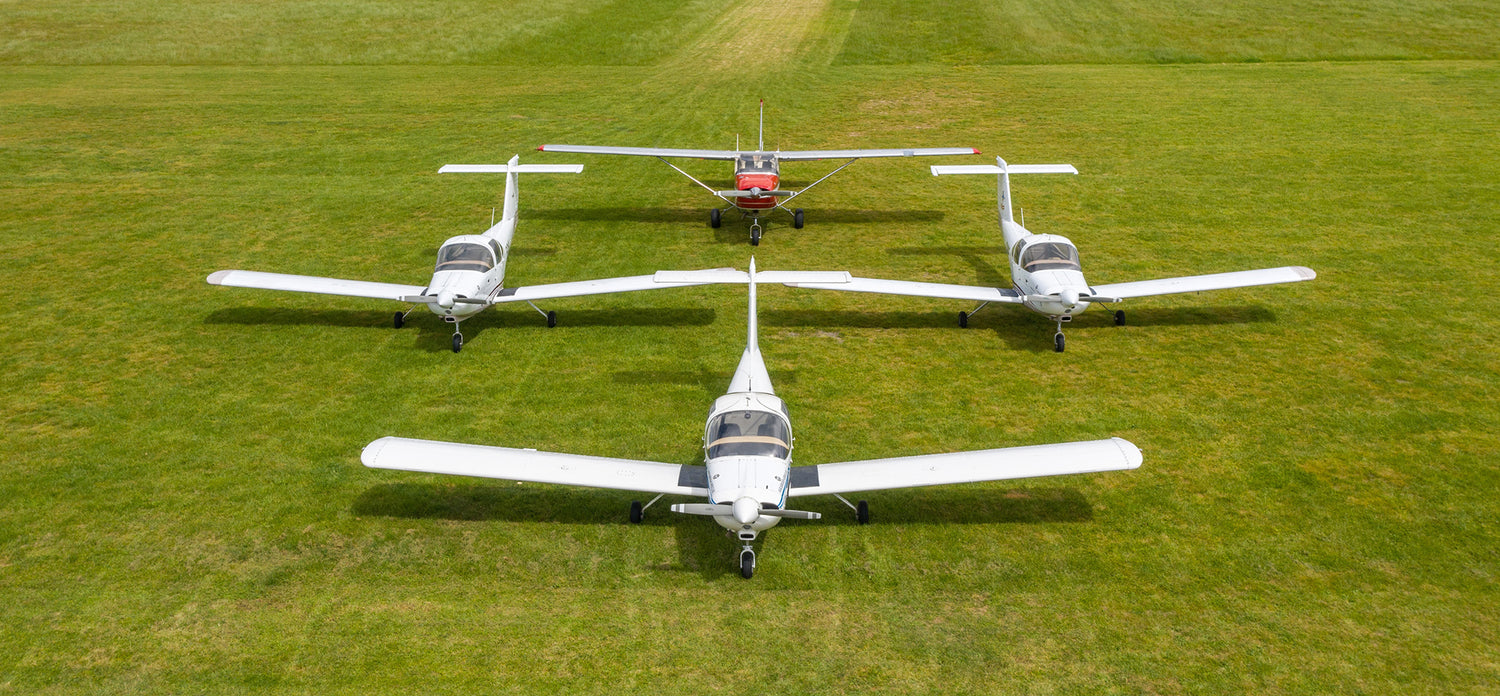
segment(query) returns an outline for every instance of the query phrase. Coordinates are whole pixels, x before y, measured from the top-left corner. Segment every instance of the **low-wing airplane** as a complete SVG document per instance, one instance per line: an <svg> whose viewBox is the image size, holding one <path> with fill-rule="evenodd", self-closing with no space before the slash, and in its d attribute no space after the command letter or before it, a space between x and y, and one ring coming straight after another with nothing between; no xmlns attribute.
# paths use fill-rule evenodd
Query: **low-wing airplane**
<svg viewBox="0 0 1500 696"><path fill-rule="evenodd" d="M1071 164L1009 165L999 157L995 165L932 166L933 175L966 174L997 174L999 224L1010 264L1013 288L999 288L863 278L852 278L846 283L789 283L798 287L981 301L975 310L959 313L959 327L967 327L968 319L991 302L1020 304L1057 322L1053 349L1064 352L1063 324L1095 303L1116 303L1128 299L1162 295L1306 281L1317 277L1312 268L1293 266L1091 286L1084 279L1076 246L1064 236L1032 233L1013 220L1008 175L1026 173L1078 173ZM1125 311L1117 310L1113 314L1116 325L1125 324Z"/></svg>
<svg viewBox="0 0 1500 696"><path fill-rule="evenodd" d="M395 312L393 323L399 330L410 312L422 305L453 326L452 351L459 352L464 342L459 323L490 305L524 301L546 318L548 328L557 325L556 311L543 311L533 303L537 300L685 286L697 283L665 284L648 275L507 288L502 284L517 220L518 198L518 173L579 173L584 165L521 165L515 156L505 165L444 165L439 173L506 173L506 185L502 218L482 234L453 236L439 247L435 269L428 285L422 286L238 270L219 270L206 278L209 284L393 300L414 305L404 312Z"/></svg>
<svg viewBox="0 0 1500 696"><path fill-rule="evenodd" d="M979 150L971 148L923 148L799 151L769 151L765 149L763 135L764 100L760 104L760 126L757 149L752 151L739 150L737 141L735 150L721 150L565 145L548 144L537 147L539 151L569 153L644 156L656 157L726 203L727 207L710 209L709 225L719 229L722 215L730 209L740 209L742 218L750 218L750 244L758 245L762 236L760 214L777 208L791 215L793 228L800 229L804 226L804 213L801 208L789 209L786 204L859 159L872 158L979 154ZM844 164L800 190L785 190L780 187L780 162L848 158ZM734 161L734 188L727 190L718 189L703 182L665 159L670 157Z"/></svg>
<svg viewBox="0 0 1500 696"><path fill-rule="evenodd" d="M649 503L631 502L629 520L639 524L646 508L668 495L706 496L709 502L673 504L672 512L711 517L743 543L738 562L742 576L750 579L755 568L754 539L784 519L820 519L820 513L786 508L789 497L831 494L853 509L860 525L870 521L867 501L851 504L842 494L853 492L1132 469L1142 462L1141 450L1121 438L792 467L793 439L787 406L775 393L757 342L756 283L847 282L847 272L756 271L753 258L748 273L730 269L656 273L662 283L749 283L748 341L726 394L718 398L710 409L704 433L705 466L683 465L391 437L378 438L363 449L360 460L368 467L657 493Z"/></svg>

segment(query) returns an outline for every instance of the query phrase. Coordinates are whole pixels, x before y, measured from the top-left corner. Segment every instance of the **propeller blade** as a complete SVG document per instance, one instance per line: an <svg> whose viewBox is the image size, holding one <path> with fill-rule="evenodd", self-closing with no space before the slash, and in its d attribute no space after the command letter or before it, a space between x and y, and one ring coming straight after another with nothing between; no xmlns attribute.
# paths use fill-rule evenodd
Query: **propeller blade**
<svg viewBox="0 0 1500 696"><path fill-rule="evenodd" d="M764 516L797 519L814 520L821 519L821 514L816 512L782 509L764 509L759 512Z"/></svg>
<svg viewBox="0 0 1500 696"><path fill-rule="evenodd" d="M717 516L726 516L732 514L732 506L725 504L683 503L680 503L671 505L671 511L686 514L694 515Z"/></svg>

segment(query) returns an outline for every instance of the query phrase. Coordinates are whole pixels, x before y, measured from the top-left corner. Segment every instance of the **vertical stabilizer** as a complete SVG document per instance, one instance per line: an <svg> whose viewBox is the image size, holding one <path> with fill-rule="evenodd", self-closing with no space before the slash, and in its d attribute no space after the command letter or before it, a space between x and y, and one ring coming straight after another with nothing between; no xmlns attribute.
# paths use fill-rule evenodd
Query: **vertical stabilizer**
<svg viewBox="0 0 1500 696"><path fill-rule="evenodd" d="M746 392L755 392L774 394L769 375L758 347L757 336L758 331L755 269L755 264L753 256L749 265L748 298L747 345L729 387L729 393Z"/></svg>
<svg viewBox="0 0 1500 696"><path fill-rule="evenodd" d="M764 115L764 101L762 98L760 101L759 113L758 142L758 151L765 151L763 137Z"/></svg>
<svg viewBox="0 0 1500 696"><path fill-rule="evenodd" d="M514 155L507 163L503 213L501 217L502 221L515 219L518 211L518 178L517 174L519 160L518 155Z"/></svg>
<svg viewBox="0 0 1500 696"><path fill-rule="evenodd" d="M999 217L1002 222L1013 222L1007 164L1002 158L997 156L996 160L999 170L997 178L997 194Z"/></svg>

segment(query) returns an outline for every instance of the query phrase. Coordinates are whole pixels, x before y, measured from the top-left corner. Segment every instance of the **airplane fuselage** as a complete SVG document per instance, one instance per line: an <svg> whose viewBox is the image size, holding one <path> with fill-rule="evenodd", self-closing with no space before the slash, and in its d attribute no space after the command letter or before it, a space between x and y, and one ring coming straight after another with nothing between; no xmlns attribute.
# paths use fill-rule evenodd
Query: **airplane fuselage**
<svg viewBox="0 0 1500 696"><path fill-rule="evenodd" d="M716 399L707 422L704 441L708 496L711 503L731 505L734 514L714 516L715 521L744 540L752 540L760 532L774 527L782 518L760 514L761 509L785 507L790 479L791 449L792 441L788 415L783 401L772 394L751 391L730 393Z"/></svg>
<svg viewBox="0 0 1500 696"><path fill-rule="evenodd" d="M1064 322L1087 309L1090 303L1078 300L1080 296L1093 295L1082 273L1077 248L1066 238L1061 236L1032 234L1020 225L1011 221L1002 221L1002 227L1015 288L1025 298L1024 307Z"/></svg>
<svg viewBox="0 0 1500 696"><path fill-rule="evenodd" d="M750 192L779 190L779 160L774 153L755 152L741 154L735 160L734 183L736 190ZM761 196L757 197L737 197L732 200L737 208L754 211L767 210L777 206L777 196Z"/></svg>
<svg viewBox="0 0 1500 696"><path fill-rule="evenodd" d="M439 249L435 270L424 294L438 297L440 301L426 305L428 309L449 322L460 321L479 312L488 305L459 302L461 298L489 298L502 287L509 246L488 232L482 235L459 235L446 240Z"/></svg>

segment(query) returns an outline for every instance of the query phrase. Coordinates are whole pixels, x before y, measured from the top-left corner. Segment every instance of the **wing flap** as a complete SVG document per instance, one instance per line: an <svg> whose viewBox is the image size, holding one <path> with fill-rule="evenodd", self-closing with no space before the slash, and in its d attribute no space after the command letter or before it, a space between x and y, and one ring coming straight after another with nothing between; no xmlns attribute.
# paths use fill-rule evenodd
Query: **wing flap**
<svg viewBox="0 0 1500 696"><path fill-rule="evenodd" d="M795 281L783 283L792 287L913 296L1006 303L1020 303L1023 299L1014 290L987 287L850 277L848 282L836 283Z"/></svg>
<svg viewBox="0 0 1500 696"><path fill-rule="evenodd" d="M1098 295L1124 299L1181 293L1216 290L1306 281L1316 278L1316 273L1310 268L1298 266L1274 268L1113 284L1093 286L1092 290Z"/></svg>
<svg viewBox="0 0 1500 696"><path fill-rule="evenodd" d="M686 466L656 462L575 455L509 448L392 437L384 437L369 443L361 453L361 461L366 467L544 483L658 493L707 496L706 488L682 485L682 481L693 479L682 475Z"/></svg>
<svg viewBox="0 0 1500 696"><path fill-rule="evenodd" d="M1121 438L1101 440L1019 447L817 465L816 477L804 475L804 480L816 484L789 488L788 496L801 496L903 488L1135 469L1143 462L1141 452L1135 445Z"/></svg>
<svg viewBox="0 0 1500 696"><path fill-rule="evenodd" d="M241 287L403 301L402 297L422 294L426 286L418 286L263 272L239 270L220 270L207 277L208 284L232 287Z"/></svg>

